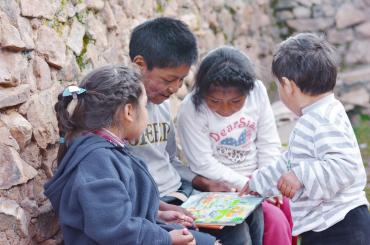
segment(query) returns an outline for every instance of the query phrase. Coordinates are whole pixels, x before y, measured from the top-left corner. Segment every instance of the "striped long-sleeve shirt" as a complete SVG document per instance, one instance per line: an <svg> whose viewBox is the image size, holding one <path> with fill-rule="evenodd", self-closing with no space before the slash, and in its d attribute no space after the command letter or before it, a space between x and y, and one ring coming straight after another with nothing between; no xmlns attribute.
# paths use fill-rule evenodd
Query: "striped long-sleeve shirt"
<svg viewBox="0 0 370 245"><path fill-rule="evenodd" d="M298 235L307 231L322 231L342 220L349 211L361 205L369 205L363 190L366 183L366 175L357 141L349 120L342 104L331 94L304 108L300 117L290 137L288 149L282 156L276 164L270 165L254 172L249 187L263 196L273 196L281 193L276 189L279 178L291 168L303 186L296 194L291 202L291 210L293 218L293 235Z"/></svg>

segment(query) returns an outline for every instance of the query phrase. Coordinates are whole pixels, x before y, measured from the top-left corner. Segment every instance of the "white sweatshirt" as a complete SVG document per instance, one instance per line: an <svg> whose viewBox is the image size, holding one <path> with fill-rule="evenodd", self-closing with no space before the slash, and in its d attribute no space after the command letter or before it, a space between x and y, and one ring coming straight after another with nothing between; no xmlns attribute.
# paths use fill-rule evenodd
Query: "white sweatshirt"
<svg viewBox="0 0 370 245"><path fill-rule="evenodd" d="M184 167L177 157L176 146L176 135L175 128L170 115L170 104L168 100L159 105L154 104L149 102L147 106L148 112L148 121L147 128L139 139L131 141L129 148L134 155L142 159L146 164L159 189L160 195L162 197L178 190L181 185L181 177L191 181L194 176L188 169Z"/></svg>
<svg viewBox="0 0 370 245"><path fill-rule="evenodd" d="M245 184L251 174L260 167L275 163L280 155L280 140L277 131L274 118L271 107L265 87L261 81L256 81L255 87L248 96L242 109L230 116L226 117L221 116L209 109L204 101L197 112L191 98L193 93L188 94L183 101L180 107L178 115L178 133L182 147L191 170L195 173L213 180L221 181L225 181L237 188L242 188Z"/></svg>

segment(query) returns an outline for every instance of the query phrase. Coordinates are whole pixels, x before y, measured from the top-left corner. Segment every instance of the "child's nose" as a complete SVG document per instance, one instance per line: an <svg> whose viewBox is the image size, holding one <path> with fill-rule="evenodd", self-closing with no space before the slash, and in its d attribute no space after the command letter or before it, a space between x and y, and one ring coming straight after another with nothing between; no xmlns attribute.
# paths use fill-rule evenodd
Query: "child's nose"
<svg viewBox="0 0 370 245"><path fill-rule="evenodd" d="M176 92L177 92L177 91L182 85L182 79L179 79L175 81L173 85L169 86L167 90L168 90L168 92L172 94Z"/></svg>

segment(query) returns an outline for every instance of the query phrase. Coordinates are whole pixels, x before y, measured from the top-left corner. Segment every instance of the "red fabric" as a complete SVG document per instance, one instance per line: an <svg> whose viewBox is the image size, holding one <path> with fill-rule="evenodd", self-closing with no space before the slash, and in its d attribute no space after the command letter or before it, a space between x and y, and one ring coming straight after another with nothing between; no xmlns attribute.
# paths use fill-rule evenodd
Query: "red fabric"
<svg viewBox="0 0 370 245"><path fill-rule="evenodd" d="M293 224L293 222L291 214L290 207L289 199L285 197L283 197L283 203L280 207L280 208L286 217L290 225L290 226L292 230ZM298 237L297 236L293 236L292 239L292 245L297 245L298 241Z"/></svg>
<svg viewBox="0 0 370 245"><path fill-rule="evenodd" d="M266 201L262 203L262 207L264 216L264 228L263 245L287 245L292 244L292 226L283 212L280 208Z"/></svg>

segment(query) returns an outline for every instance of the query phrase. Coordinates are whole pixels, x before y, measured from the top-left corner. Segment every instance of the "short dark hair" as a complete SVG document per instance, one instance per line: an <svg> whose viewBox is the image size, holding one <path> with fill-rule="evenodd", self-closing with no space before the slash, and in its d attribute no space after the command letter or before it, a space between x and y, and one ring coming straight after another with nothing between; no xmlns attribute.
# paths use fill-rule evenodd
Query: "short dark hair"
<svg viewBox="0 0 370 245"><path fill-rule="evenodd" d="M333 47L323 38L311 33L302 33L291 37L281 43L278 47L273 56L272 68L272 72L280 81L284 77L295 82L296 84L304 94L313 95L319 95L333 90L336 83L337 71L337 62L335 53Z"/></svg>
<svg viewBox="0 0 370 245"><path fill-rule="evenodd" d="M129 54L132 61L137 55L143 56L149 70L155 67L161 68L172 67L177 67L184 64L190 66L196 62L198 56L196 39L186 24L179 20L166 17L160 17L155 19L149 20L135 27L131 35L129 46Z"/></svg>
<svg viewBox="0 0 370 245"><path fill-rule="evenodd" d="M223 46L208 53L201 63L196 73L193 89L194 93L192 99L197 111L205 96L209 91L211 85L225 87L237 87L242 93L247 94L253 89L256 77L254 69L252 64L248 57L240 51L234 48L227 46Z"/></svg>
<svg viewBox="0 0 370 245"><path fill-rule="evenodd" d="M124 105L130 103L137 105L139 98L143 92L141 84L141 76L136 69L123 66L105 66L92 71L84 77L78 87L86 89L86 92L79 94L77 98L77 103L71 115L67 108L73 99L73 96L64 96L62 91L58 96L58 100L54 107L55 108L60 136L65 138L65 143L60 145L57 158L58 165L62 159L67 150L68 146L73 139L82 133L114 125L117 123L116 112Z"/></svg>

